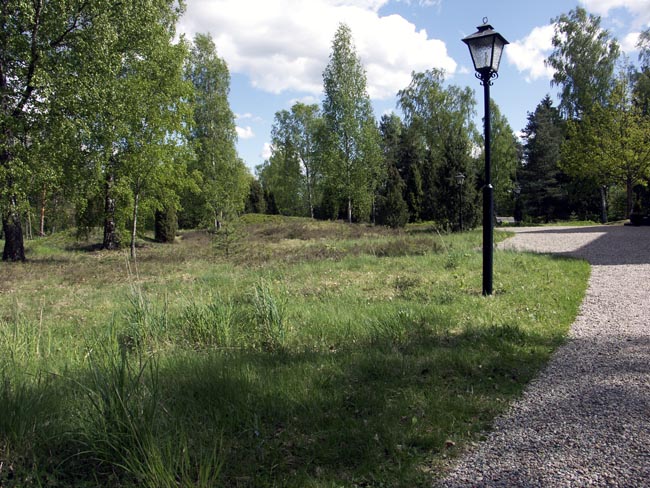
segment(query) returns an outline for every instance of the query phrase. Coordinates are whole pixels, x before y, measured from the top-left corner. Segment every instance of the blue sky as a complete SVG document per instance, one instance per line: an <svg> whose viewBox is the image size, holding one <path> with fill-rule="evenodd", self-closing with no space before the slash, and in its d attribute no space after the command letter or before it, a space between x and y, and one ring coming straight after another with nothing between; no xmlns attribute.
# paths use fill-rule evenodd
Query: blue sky
<svg viewBox="0 0 650 488"><path fill-rule="evenodd" d="M551 73L542 62L551 51L552 19L579 5L602 18L602 24L618 39L631 61L637 61L637 54L634 46L639 32L650 26L650 0L546 0L542 1L508 0L187 0L187 10L179 25L179 31L191 39L197 33L210 33L215 41L218 53L228 64L231 74L230 106L236 115L239 154L252 171L268 157L271 125L276 111L289 108L296 101L321 104L322 96L322 73L328 61L333 36L340 22L350 25L358 53L367 71L368 88L378 120L385 112L396 111L396 92L409 84L411 72L438 67L447 71L447 83L471 87L476 91L478 123L482 112L482 89L475 77L467 48L459 39L474 32L484 17L511 43L506 48L499 75L490 93L507 118L515 134L525 127L527 115L547 93L555 98L558 89L550 86Z"/></svg>

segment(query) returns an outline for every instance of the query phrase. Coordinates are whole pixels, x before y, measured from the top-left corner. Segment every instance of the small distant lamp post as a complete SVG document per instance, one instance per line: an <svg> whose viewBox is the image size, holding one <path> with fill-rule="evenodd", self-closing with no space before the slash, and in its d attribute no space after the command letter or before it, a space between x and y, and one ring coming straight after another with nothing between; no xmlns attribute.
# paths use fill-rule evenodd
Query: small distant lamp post
<svg viewBox="0 0 650 488"><path fill-rule="evenodd" d="M477 27L478 31L461 40L467 44L476 71L475 75L480 81L484 88L484 100L485 114L484 127L485 149L485 185L483 191L483 295L491 295L493 290L493 210L494 202L493 187L491 183L491 170L490 135L491 130L490 117L490 93L489 89L493 79L498 78L498 70L504 47L508 42L504 37L495 31L492 26L487 23L487 18L483 18L484 25Z"/></svg>
<svg viewBox="0 0 650 488"><path fill-rule="evenodd" d="M522 209L520 199L521 191L522 189L519 183L515 183L513 191L515 198L515 203L514 216L515 224L519 224L522 219Z"/></svg>
<svg viewBox="0 0 650 488"><path fill-rule="evenodd" d="M460 230L462 233L463 229L463 187L465 180L466 176L462 173L459 172L455 177L457 184L459 188L459 204L460 202L459 211L459 224Z"/></svg>

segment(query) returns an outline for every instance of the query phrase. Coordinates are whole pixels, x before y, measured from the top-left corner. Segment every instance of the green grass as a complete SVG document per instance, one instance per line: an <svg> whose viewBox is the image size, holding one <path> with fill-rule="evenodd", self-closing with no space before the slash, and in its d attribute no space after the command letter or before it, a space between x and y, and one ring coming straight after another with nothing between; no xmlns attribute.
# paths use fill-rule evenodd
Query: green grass
<svg viewBox="0 0 650 488"><path fill-rule="evenodd" d="M585 262L538 255L496 252L494 297L481 297L481 232L440 236L431 226L418 225L401 232L373 227L274 217L248 216L226 237L187 231L173 246L142 242L137 264L127 261L126 252L89 251L63 234L29 243L27 264L1 265L5 278L0 285L0 486L163 486L295 487L427 486L468 443L479 440L494 418L516 397L562 341L584 295L589 269Z"/></svg>

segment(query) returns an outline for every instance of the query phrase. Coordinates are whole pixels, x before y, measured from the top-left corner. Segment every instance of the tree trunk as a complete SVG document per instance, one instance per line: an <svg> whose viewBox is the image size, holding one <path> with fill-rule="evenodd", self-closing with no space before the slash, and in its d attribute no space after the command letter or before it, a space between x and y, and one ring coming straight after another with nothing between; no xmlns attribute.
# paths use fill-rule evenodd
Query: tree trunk
<svg viewBox="0 0 650 488"><path fill-rule="evenodd" d="M21 224L20 217L15 207L15 200L11 204L12 208L8 214L3 215L2 220L5 242L2 259L4 261L11 261L15 262L20 261L25 261L25 257L24 248L22 228Z"/></svg>
<svg viewBox="0 0 650 488"><path fill-rule="evenodd" d="M115 212L116 203L113 195L114 177L114 173L110 172L106 175L105 198L104 223L104 234L102 248L108 250L114 250L119 248L119 239L116 231Z"/></svg>
<svg viewBox="0 0 650 488"><path fill-rule="evenodd" d="M42 192L42 196L40 212L39 231L39 236L43 237L45 234L44 228L46 208L46 188L44 187Z"/></svg>
<svg viewBox="0 0 650 488"><path fill-rule="evenodd" d="M626 192L627 196L626 207L626 216L629 217L632 212L634 204L634 198L632 178L628 176L626 182Z"/></svg>
<svg viewBox="0 0 650 488"><path fill-rule="evenodd" d="M30 208L27 212L27 226L25 236L27 240L32 240L33 238L33 230L31 216L31 210Z"/></svg>
<svg viewBox="0 0 650 488"><path fill-rule="evenodd" d="M348 221L350 223L352 223L352 202L351 198L348 198L348 209L347 207Z"/></svg>
<svg viewBox="0 0 650 488"><path fill-rule="evenodd" d="M600 189L601 193L601 223L605 225L608 221L607 212L607 186L605 185L601 185Z"/></svg>
<svg viewBox="0 0 650 488"><path fill-rule="evenodd" d="M313 194L313 190L311 180L311 176L310 172L306 168L306 180L307 184L308 202L309 207L310 211L310 215L311 219L314 219L314 213Z"/></svg>
<svg viewBox="0 0 650 488"><path fill-rule="evenodd" d="M373 192L372 199L372 224L375 225L376 225L376 199L374 194Z"/></svg>
<svg viewBox="0 0 650 488"><path fill-rule="evenodd" d="M215 223L214 227L215 231L219 231L221 229L223 217L223 212L221 211L215 211L215 218L214 223Z"/></svg>
<svg viewBox="0 0 650 488"><path fill-rule="evenodd" d="M10 170L11 159L12 157L9 147L13 140L13 136L10 130L5 128L2 135L4 138L4 147L0 154L0 168L6 176L4 193L6 195L0 205L5 204L6 206L2 214L2 222L5 241L2 259L4 261L25 261L25 257L22 226L19 213L17 207L16 196L12 195L13 181ZM0 79L0 88L6 87L6 80L3 75Z"/></svg>
<svg viewBox="0 0 650 488"><path fill-rule="evenodd" d="M136 259L136 242L137 222L138 210L139 198L139 194L136 193L134 200L133 217L130 248L130 255L132 259Z"/></svg>

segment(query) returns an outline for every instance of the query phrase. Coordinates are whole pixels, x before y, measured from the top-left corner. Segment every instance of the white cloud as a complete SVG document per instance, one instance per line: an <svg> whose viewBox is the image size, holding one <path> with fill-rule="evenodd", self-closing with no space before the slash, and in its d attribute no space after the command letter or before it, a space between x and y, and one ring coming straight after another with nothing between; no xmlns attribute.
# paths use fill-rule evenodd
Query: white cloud
<svg viewBox="0 0 650 488"><path fill-rule="evenodd" d="M211 32L219 54L225 58L231 71L248 75L253 86L272 93L294 90L317 96L322 92L322 73L328 61L332 39L339 23L344 22L350 26L358 53L367 70L369 95L377 100L394 96L396 92L409 84L411 72L437 67L454 74L457 64L448 54L444 42L430 38L426 31L416 29L415 25L398 15L381 16L378 11L389 0L189 0L186 13L181 21L179 30L191 37L198 32Z"/></svg>
<svg viewBox="0 0 650 488"><path fill-rule="evenodd" d="M519 72L526 73L525 77L528 82L541 78L551 79L554 73L553 69L545 65L544 61L553 49L552 43L552 39L554 32L554 26L552 24L540 27L535 27L528 36L523 39L511 43L505 50L508 61L516 66Z"/></svg>
<svg viewBox="0 0 650 488"><path fill-rule="evenodd" d="M315 104L320 105L321 101L321 99L312 95L308 95L303 97L297 98L292 98L287 104L288 107L292 107L293 105L297 103L301 103L306 105L310 105Z"/></svg>
<svg viewBox="0 0 650 488"><path fill-rule="evenodd" d="M637 22L644 24L650 23L650 0L580 0L584 7L591 12L595 13L604 17L607 17L611 11L618 9L626 9L635 16Z"/></svg>
<svg viewBox="0 0 650 488"><path fill-rule="evenodd" d="M272 153L272 146L269 142L265 142L263 146L262 151L260 155L264 161L268 160L271 157Z"/></svg>
<svg viewBox="0 0 650 488"><path fill-rule="evenodd" d="M640 33L638 32L634 32L626 35L620 42L621 48L625 53L630 54L634 52L638 51L637 42L638 44Z"/></svg>
<svg viewBox="0 0 650 488"><path fill-rule="evenodd" d="M260 117L250 113L246 113L242 114L234 113L235 120L250 120L254 122L261 122L264 120Z"/></svg>
<svg viewBox="0 0 650 488"><path fill-rule="evenodd" d="M437 7L439 10L442 5L442 0L417 0L417 4L422 7ZM406 4L410 5L415 2L412 1L414 0L397 0Z"/></svg>
<svg viewBox="0 0 650 488"><path fill-rule="evenodd" d="M236 129L237 134L240 139L250 139L254 137L255 137L255 135L251 127L249 126L243 127L237 126Z"/></svg>

